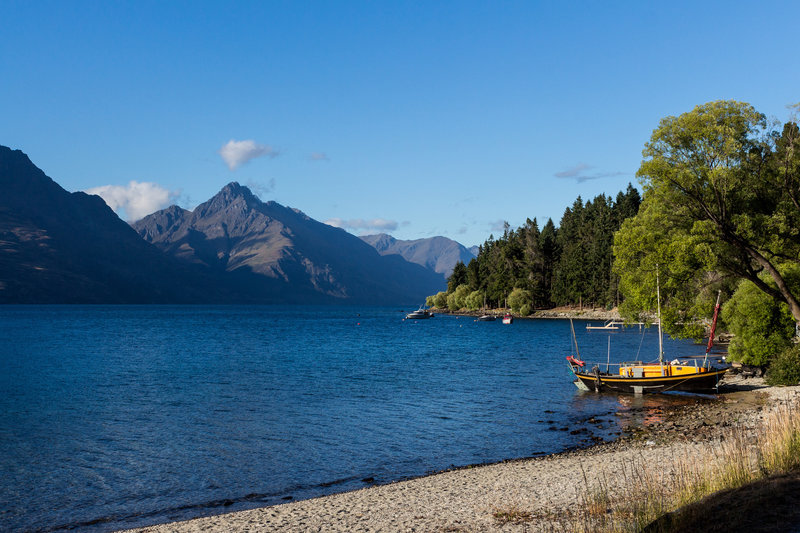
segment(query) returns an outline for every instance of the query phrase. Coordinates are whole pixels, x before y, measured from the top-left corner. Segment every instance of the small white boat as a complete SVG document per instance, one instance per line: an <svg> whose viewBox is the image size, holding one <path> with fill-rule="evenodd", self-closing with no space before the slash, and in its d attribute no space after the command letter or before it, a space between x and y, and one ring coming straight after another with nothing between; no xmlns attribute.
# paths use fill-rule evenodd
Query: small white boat
<svg viewBox="0 0 800 533"><path fill-rule="evenodd" d="M595 326L590 324L586 326L586 330L618 330L623 324L623 322L612 320L606 322L603 326Z"/></svg>
<svg viewBox="0 0 800 533"><path fill-rule="evenodd" d="M419 309L410 313L406 315L405 319L427 319L432 317L435 315L431 311L427 309L419 308Z"/></svg>
<svg viewBox="0 0 800 533"><path fill-rule="evenodd" d="M513 317L510 313L506 313L503 317L502 322L504 324L512 324L513 322Z"/></svg>

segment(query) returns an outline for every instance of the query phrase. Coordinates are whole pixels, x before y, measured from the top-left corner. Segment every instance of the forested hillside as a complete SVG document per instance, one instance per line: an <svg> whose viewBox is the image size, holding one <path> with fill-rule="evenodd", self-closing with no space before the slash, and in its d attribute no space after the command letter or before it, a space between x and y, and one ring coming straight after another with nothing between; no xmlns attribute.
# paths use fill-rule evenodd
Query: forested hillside
<svg viewBox="0 0 800 533"><path fill-rule="evenodd" d="M641 200L639 193L631 184L627 189L618 193L616 199L602 194L587 202L578 197L571 207L567 207L557 228L550 218L541 229L536 219L528 219L524 225L512 230L507 223L503 235L496 239L492 236L479 248L477 257L467 264L458 263L448 281L448 291L428 297L428 306L456 309L465 308L478 309L485 304L489 307L509 306L525 315L534 309L573 304L609 307L616 305L620 297L618 290L618 278L612 272L613 257L612 250L614 235L624 220L637 214Z"/></svg>

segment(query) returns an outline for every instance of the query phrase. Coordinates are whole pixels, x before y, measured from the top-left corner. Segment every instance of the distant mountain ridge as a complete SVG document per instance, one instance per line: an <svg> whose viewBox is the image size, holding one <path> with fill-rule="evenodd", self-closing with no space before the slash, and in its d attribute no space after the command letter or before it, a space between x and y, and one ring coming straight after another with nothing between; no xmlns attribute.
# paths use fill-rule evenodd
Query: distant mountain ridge
<svg viewBox="0 0 800 533"><path fill-rule="evenodd" d="M262 202L248 188L232 181L216 195L190 212L174 205L131 224L141 237L155 245L171 256L191 264L204 265L219 273L256 275L268 283L288 301L304 302L409 303L424 301L424 297L443 288L443 279L434 273L397 257L382 257L371 246L345 231L314 220L298 210L285 207L275 202Z"/></svg>
<svg viewBox="0 0 800 533"><path fill-rule="evenodd" d="M323 303L416 305L445 285L439 275L396 256L382 257L372 247L343 230L318 222L298 211L273 202L263 203L245 187L233 182L192 212L173 206L153 214L131 226L121 220L100 197L81 192L69 193L48 177L21 151L0 146L0 303L113 303Z"/></svg>
<svg viewBox="0 0 800 533"><path fill-rule="evenodd" d="M460 261L466 264L475 257L469 250L459 243L451 239L442 236L412 240L399 240L389 235L383 233L359 237L372 246L382 255L399 255L408 261L423 266L440 274L445 278L450 276L455 265Z"/></svg>
<svg viewBox="0 0 800 533"><path fill-rule="evenodd" d="M220 302L229 301L229 291L220 285L220 281L207 273L167 257L156 248L144 241L98 197L80 192L68 193L33 164L23 152L0 145L0 272L0 303L159 303Z"/></svg>

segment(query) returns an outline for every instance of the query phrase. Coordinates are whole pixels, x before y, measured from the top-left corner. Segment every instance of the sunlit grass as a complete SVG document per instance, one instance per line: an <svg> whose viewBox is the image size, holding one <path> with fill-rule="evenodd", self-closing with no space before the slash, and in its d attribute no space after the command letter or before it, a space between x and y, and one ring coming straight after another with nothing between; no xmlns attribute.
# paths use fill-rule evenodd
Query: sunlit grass
<svg viewBox="0 0 800 533"><path fill-rule="evenodd" d="M753 435L747 435L741 428L729 432L721 443L706 450L702 457L692 454L687 457L664 458L673 463L669 473L657 464L649 463L642 458L631 460L621 466L619 489L612 491L605 480L591 488L586 478L580 509L575 519L574 528L581 531L622 532L641 531L656 520L668 513L673 513L673 519L660 524L654 531L680 531L683 524L692 518L679 510L719 491L738 488L766 477L800 470L800 411L797 406L785 406L773 411Z"/></svg>

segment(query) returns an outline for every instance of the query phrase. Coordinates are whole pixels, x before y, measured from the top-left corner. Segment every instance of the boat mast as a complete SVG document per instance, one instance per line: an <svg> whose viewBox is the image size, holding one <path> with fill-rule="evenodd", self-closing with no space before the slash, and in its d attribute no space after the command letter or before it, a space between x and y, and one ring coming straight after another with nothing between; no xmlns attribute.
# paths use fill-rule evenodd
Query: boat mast
<svg viewBox="0 0 800 533"><path fill-rule="evenodd" d="M713 319L708 343L704 360L703 365L705 366L708 356L713 345L713 341L719 312L720 308L720 302L721 290L719 290L714 310Z"/></svg>
<svg viewBox="0 0 800 533"><path fill-rule="evenodd" d="M577 357L580 359L580 355L578 347L577 339L575 333L574 327L573 320L574 319L570 318L570 324L572 333L572 337Z"/></svg>
<svg viewBox="0 0 800 533"><path fill-rule="evenodd" d="M660 293L659 276L658 265L656 265L656 271L657 293L657 316L658 324L659 346L659 363L663 365L663 349L662 326L661 321L660 298Z"/></svg>

